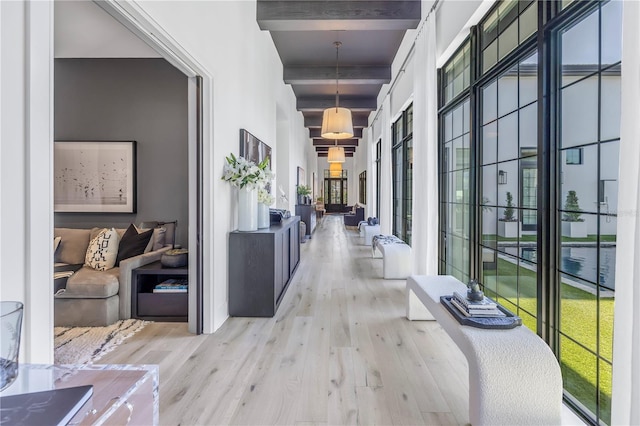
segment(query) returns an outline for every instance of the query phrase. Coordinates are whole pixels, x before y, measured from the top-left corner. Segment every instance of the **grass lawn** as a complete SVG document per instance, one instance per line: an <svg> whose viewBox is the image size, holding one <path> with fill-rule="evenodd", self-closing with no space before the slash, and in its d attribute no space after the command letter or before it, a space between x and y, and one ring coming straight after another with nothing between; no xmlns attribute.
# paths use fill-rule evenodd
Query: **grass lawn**
<svg viewBox="0 0 640 426"><path fill-rule="evenodd" d="M590 410L596 412L596 388L599 366L600 398L600 417L605 423L610 423L611 380L611 367L609 363L599 360L584 347L596 352L598 348L598 308L595 295L562 282L561 291L560 329L563 334L580 343L583 347L562 335L560 342L560 359L565 389ZM488 270L484 272L485 290L489 296L493 296L504 306L522 317L524 324L532 330L536 331L536 273L525 267L520 267L504 259L498 258L496 270ZM601 357L610 361L612 356L613 318L614 298L601 298L599 306L600 323L599 332L599 348ZM496 291L501 297L495 296Z"/></svg>
<svg viewBox="0 0 640 426"><path fill-rule="evenodd" d="M517 237L510 238L499 236L495 234L483 234L483 241L495 241L497 240L503 242L517 242L518 240L522 242L537 242L537 235L521 235L519 238ZM597 237L595 234L591 234L584 238L580 238L562 237L562 242L590 242L594 243L597 242ZM600 235L600 243L611 242L616 242L616 235Z"/></svg>

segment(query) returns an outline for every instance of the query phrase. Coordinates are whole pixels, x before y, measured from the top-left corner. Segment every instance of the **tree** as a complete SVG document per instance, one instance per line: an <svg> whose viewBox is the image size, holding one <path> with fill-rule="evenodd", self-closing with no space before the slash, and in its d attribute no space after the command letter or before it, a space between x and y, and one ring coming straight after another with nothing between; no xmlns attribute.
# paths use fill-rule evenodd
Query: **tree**
<svg viewBox="0 0 640 426"><path fill-rule="evenodd" d="M506 196L506 207L504 210L504 215L502 220L505 221L515 221L514 214L514 209L515 205L513 203L513 198L511 193L507 191Z"/></svg>
<svg viewBox="0 0 640 426"><path fill-rule="evenodd" d="M564 221L573 222L583 222L585 219L580 218L582 209L579 206L579 200L575 190L569 190L566 197L564 209L565 211L563 218Z"/></svg>

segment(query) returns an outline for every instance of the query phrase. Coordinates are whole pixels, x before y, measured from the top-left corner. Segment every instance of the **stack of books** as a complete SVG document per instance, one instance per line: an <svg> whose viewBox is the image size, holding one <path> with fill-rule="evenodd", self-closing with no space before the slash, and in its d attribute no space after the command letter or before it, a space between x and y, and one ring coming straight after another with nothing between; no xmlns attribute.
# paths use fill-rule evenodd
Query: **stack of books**
<svg viewBox="0 0 640 426"><path fill-rule="evenodd" d="M470 301L465 297L456 292L454 292L450 300L451 304L457 308L461 313L467 317L504 317L507 315L500 310L499 311L497 303L485 297L482 301Z"/></svg>
<svg viewBox="0 0 640 426"><path fill-rule="evenodd" d="M153 290L153 293L186 293L188 290L188 279L178 279L172 278L164 281L156 285Z"/></svg>

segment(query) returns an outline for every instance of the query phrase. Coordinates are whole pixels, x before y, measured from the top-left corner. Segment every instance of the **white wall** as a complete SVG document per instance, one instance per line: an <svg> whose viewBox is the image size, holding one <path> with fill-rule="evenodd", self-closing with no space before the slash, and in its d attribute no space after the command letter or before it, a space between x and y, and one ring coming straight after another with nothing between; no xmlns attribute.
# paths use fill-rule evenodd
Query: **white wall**
<svg viewBox="0 0 640 426"><path fill-rule="evenodd" d="M274 149L275 173L283 167L279 163L279 151L288 145L288 182L282 182L287 176L280 177L274 189L281 185L286 191L295 185L295 166L300 165L306 169L306 151L309 147L307 134L302 115L295 110L295 98L290 88L284 85L282 77L282 66L269 33L259 30L256 20L256 4L252 1L221 1L209 2L186 1L182 2L138 2L139 6L153 19L180 45L211 74L213 81L213 140L204 142L212 145L213 180L205 183L204 190L212 194L213 216L203 220L213 222L212 241L207 242L212 248L213 291L205 303L214 308L213 324L205 324L205 329L216 330L228 316L227 267L228 263L227 234L237 228L236 191L227 183L214 177L221 176L225 157L231 152L238 153L239 129L243 127ZM279 106L281 113L276 113Z"/></svg>
<svg viewBox="0 0 640 426"><path fill-rule="evenodd" d="M0 116L1 149L0 154L0 300L16 300L25 303L20 360L33 363L48 363L53 361L53 287L52 283L53 255L52 249L53 221L51 188L53 126L51 73L53 64L53 47L51 37L53 17L52 2L0 2L0 93L1 97Z"/></svg>

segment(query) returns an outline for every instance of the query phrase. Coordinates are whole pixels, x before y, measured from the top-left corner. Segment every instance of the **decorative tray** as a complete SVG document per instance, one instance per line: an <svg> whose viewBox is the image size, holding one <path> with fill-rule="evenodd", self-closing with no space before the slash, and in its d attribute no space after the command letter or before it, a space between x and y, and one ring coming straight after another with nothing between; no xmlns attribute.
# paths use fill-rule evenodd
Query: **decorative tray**
<svg viewBox="0 0 640 426"><path fill-rule="evenodd" d="M522 319L515 315L499 304L497 306L499 310L505 313L506 317L466 317L454 306L450 302L452 296L441 296L440 300L443 305L453 316L460 324L473 327L485 329L511 329L516 327L522 325Z"/></svg>

